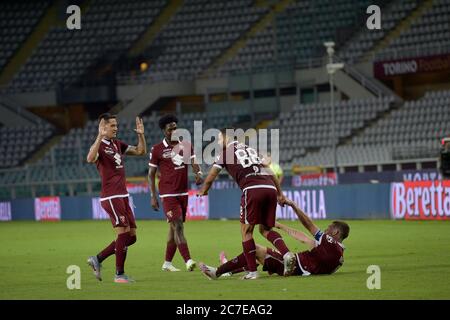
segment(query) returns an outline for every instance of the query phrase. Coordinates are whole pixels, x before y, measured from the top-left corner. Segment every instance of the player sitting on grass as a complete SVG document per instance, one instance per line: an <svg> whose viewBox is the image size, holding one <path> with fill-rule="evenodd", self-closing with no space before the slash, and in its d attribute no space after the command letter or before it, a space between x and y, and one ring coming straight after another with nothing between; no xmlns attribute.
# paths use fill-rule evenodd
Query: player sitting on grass
<svg viewBox="0 0 450 320"><path fill-rule="evenodd" d="M286 199L285 204L291 206L294 210L300 221L307 230L313 235L314 239L312 239L300 231L281 224L277 222L275 227L284 231L295 239L307 245L309 250L297 253L295 256L296 260L296 266L293 272L287 275L301 275L305 276L319 274L332 274L344 263L343 254L344 248L342 241L348 237L349 231L349 226L345 222L335 221L326 228L323 233L304 212L291 200ZM216 268L200 263L200 268L203 274L210 279L216 279L222 275L228 273L235 273L243 271L247 268L245 257L243 253L228 262L224 253L222 251L220 258L222 265ZM256 248L256 257L259 263L263 265L263 271L273 274L283 275L284 270L283 257L279 252L273 249L257 245Z"/></svg>

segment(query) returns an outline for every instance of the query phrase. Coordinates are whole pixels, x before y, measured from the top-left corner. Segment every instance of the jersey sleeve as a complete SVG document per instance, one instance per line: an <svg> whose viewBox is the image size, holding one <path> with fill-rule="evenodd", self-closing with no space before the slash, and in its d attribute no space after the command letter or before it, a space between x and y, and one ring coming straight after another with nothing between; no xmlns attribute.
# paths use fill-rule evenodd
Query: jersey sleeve
<svg viewBox="0 0 450 320"><path fill-rule="evenodd" d="M119 147L121 151L122 154L124 154L128 151L129 145L125 143L124 142L119 140L118 143L119 141Z"/></svg>
<svg viewBox="0 0 450 320"><path fill-rule="evenodd" d="M157 168L159 165L159 154L157 149L158 148L152 147L149 154L149 167L152 167Z"/></svg>

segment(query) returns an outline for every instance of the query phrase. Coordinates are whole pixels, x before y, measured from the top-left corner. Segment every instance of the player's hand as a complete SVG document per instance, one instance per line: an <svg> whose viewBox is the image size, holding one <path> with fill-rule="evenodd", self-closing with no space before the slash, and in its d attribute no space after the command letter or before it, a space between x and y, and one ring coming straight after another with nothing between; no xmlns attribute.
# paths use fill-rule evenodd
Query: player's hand
<svg viewBox="0 0 450 320"><path fill-rule="evenodd" d="M144 129L143 120L141 118L137 117L136 118L136 129L133 130L138 134L144 134Z"/></svg>
<svg viewBox="0 0 450 320"><path fill-rule="evenodd" d="M152 208L156 211L159 211L159 205L158 201L156 197L152 197L151 200L151 204Z"/></svg>
<svg viewBox="0 0 450 320"><path fill-rule="evenodd" d="M285 196L282 194L277 196L277 201L280 206L284 207L284 204L285 206L287 200Z"/></svg>
<svg viewBox="0 0 450 320"><path fill-rule="evenodd" d="M203 182L203 178L201 173L197 173L195 176L195 181L196 185L201 185Z"/></svg>
<svg viewBox="0 0 450 320"><path fill-rule="evenodd" d="M98 135L102 138L106 137L107 133L106 127L106 123L104 119L101 119L100 123L99 124Z"/></svg>

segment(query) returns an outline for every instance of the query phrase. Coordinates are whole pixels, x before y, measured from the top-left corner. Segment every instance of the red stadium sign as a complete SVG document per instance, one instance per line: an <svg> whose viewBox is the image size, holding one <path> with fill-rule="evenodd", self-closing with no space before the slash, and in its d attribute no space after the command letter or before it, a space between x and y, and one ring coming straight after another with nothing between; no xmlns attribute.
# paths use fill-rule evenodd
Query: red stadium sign
<svg viewBox="0 0 450 320"><path fill-rule="evenodd" d="M414 74L421 73L441 71L450 70L450 55L434 55L436 56L431 56L415 58L409 58L378 62L374 63L374 74L376 78L383 79L395 76L410 74Z"/></svg>
<svg viewBox="0 0 450 320"><path fill-rule="evenodd" d="M391 215L393 219L416 220L450 220L450 180L421 181L397 183L391 184Z"/></svg>
<svg viewBox="0 0 450 320"><path fill-rule="evenodd" d="M56 221L61 219L61 212L60 197L42 197L40 198L35 198L35 219L38 221Z"/></svg>
<svg viewBox="0 0 450 320"><path fill-rule="evenodd" d="M186 220L207 220L209 216L209 204L207 196L203 197L196 197L198 190L189 190L188 206L187 209Z"/></svg>

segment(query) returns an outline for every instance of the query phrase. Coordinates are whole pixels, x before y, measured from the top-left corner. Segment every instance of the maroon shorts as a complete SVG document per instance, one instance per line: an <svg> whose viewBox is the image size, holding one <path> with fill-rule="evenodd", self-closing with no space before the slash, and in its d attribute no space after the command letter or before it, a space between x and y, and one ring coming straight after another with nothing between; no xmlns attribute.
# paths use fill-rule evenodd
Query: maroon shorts
<svg viewBox="0 0 450 320"><path fill-rule="evenodd" d="M261 188L248 189L244 191L241 198L240 217L240 223L254 225L261 224L270 227L274 227L276 214L277 202L277 190L270 188L265 188L261 187Z"/></svg>
<svg viewBox="0 0 450 320"><path fill-rule="evenodd" d="M117 197L119 198L114 198L106 200L101 200L101 205L106 212L107 212L110 217L113 227L125 227L136 228L136 224L134 215L130 207L129 202L129 197Z"/></svg>
<svg viewBox="0 0 450 320"><path fill-rule="evenodd" d="M188 195L184 195L182 196L173 196L165 197L161 198L164 213L169 223L173 221L177 220L181 217L183 222L185 222L188 203Z"/></svg>

